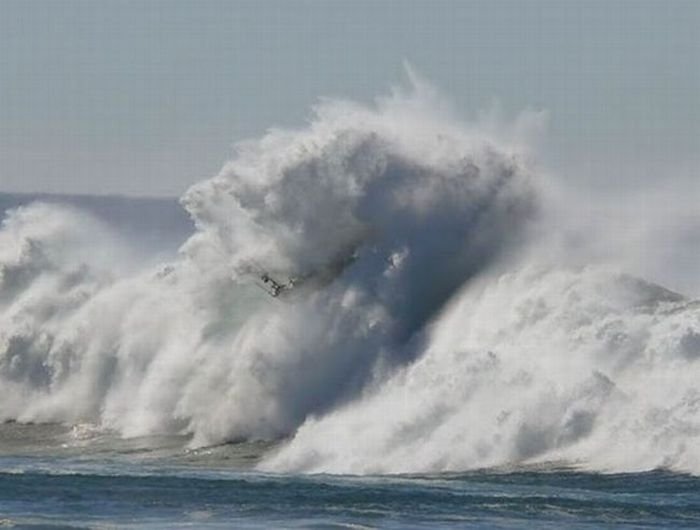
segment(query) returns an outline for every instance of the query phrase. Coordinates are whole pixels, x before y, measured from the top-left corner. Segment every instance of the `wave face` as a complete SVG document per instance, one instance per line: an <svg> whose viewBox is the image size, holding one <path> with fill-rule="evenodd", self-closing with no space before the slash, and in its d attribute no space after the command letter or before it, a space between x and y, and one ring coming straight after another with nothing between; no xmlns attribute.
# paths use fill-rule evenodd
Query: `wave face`
<svg viewBox="0 0 700 530"><path fill-rule="evenodd" d="M0 230L0 421L88 423L127 437L163 434L188 435L194 447L224 442L288 439L259 465L265 470L357 473L454 471L491 466L559 461L600 469L633 469L663 466L692 471L700 469L695 439L700 430L696 382L700 349L700 308L678 294L602 267L570 268L545 264L538 256L548 243L533 241L538 230L529 231L541 209L540 177L531 170L517 133L455 122L429 87L416 80L413 89L377 101L373 106L328 100L317 107L308 128L270 131L260 139L237 144L235 156L216 177L193 186L181 200L197 228L173 259L157 266L133 254L128 245L88 213L76 209L38 203L9 211ZM279 296L271 297L266 275L278 282Z"/></svg>

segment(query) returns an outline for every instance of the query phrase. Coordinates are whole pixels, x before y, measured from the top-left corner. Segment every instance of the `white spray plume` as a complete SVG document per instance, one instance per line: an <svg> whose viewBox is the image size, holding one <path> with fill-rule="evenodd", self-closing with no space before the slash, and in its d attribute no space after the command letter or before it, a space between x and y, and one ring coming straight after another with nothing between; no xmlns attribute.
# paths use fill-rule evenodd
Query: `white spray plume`
<svg viewBox="0 0 700 530"><path fill-rule="evenodd" d="M172 262L131 272L118 263L129 262L103 226L75 211L38 204L9 213L0 231L0 420L88 422L132 436L162 433L189 433L193 446L240 440L290 438L260 465L265 470L347 472L427 472L557 460L597 469L638 469L662 466L700 472L700 460L694 442L700 423L696 385L700 347L699 305L669 291L604 267L577 267L587 254L604 255L587 240L577 251L565 214L533 221L542 204L559 197L533 168L526 138L542 124L543 114L532 113L507 127L496 113L476 124L460 124L435 90L409 70L413 84L369 105L326 100L318 104L306 129L270 131L260 139L243 142L218 176L193 186L181 200L198 228Z"/></svg>
<svg viewBox="0 0 700 530"><path fill-rule="evenodd" d="M56 267L30 256L18 269L36 272L24 282L6 273L1 292L7 303L0 319L0 375L6 395L0 409L2 418L37 421L91 421L129 436L163 432L191 432L194 445L241 439L273 438L290 434L311 414L322 414L360 394L368 385L419 355L424 330L462 284L489 266L516 243L535 208L534 194L516 146L499 144L497 139L454 121L434 109L438 100L434 91L414 77L415 86L366 106L344 101L325 101L317 106L307 129L273 130L259 140L239 144L235 156L216 177L195 186L181 199L199 229L183 246L181 258L158 269L89 283L77 280L82 296L70 302L56 294L50 320L44 314L45 295L33 296L41 282L57 282ZM35 206L10 215L4 229L17 232L13 245L22 246L40 226L69 222L66 213L53 207L45 219L34 219ZM271 299L253 285L263 274L305 280L282 302ZM70 255L90 254L96 233ZM73 220L77 234L89 229L89 224ZM94 265L85 262L85 278L92 278ZM54 243L49 237L39 245L40 251ZM13 270L11 262L2 262L3 270ZM26 305L27 296L41 303Z"/></svg>

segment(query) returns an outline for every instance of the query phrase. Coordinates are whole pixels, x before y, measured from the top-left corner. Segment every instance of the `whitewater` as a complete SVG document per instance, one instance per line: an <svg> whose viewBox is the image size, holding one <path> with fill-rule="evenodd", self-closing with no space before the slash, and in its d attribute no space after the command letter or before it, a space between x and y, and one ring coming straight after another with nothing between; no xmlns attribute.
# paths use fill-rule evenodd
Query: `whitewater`
<svg viewBox="0 0 700 530"><path fill-rule="evenodd" d="M543 116L530 112L509 123L488 117L462 123L434 87L410 73L412 83L369 105L337 100L321 100L303 129L271 129L261 138L238 143L232 158L216 176L192 186L180 200L195 226L176 254L147 253L102 219L78 206L36 202L7 210L0 231L0 400L2 485L13 491L20 476L67 486L75 475L89 482L99 503L112 494L104 481L116 475L160 496L154 476L184 496L187 485L227 484L243 496L273 488L300 488L313 497L336 488L340 517L327 512L328 524L377 521L338 502L359 494L356 504L387 495L383 522L400 527L449 521L463 513L465 503L443 506L438 494L487 496L473 501L484 510L472 522L496 527L494 516L517 521L519 506L485 509L487 503L537 486L541 472L562 482L595 481L599 473L631 473L654 490L656 473L674 489L700 472L700 362L700 302L635 275L639 269L600 251L604 231L578 225L566 215L568 200L554 177L538 165L532 142ZM229 506L220 512L189 506L189 520L219 524L235 516L239 524L270 525L262 507L247 519ZM391 519L406 504L392 497L435 496L435 512ZM294 516L292 500L277 521L296 516L302 527L322 504ZM27 500L4 497L13 517L31 526L16 504ZM275 297L264 287L263 275L286 287ZM167 527L185 516L166 510L161 523ZM562 505L539 522L559 525ZM110 521L127 524L128 501ZM626 486L602 482L602 495ZM610 515L603 506L593 525ZM70 510L58 518L72 522Z"/></svg>

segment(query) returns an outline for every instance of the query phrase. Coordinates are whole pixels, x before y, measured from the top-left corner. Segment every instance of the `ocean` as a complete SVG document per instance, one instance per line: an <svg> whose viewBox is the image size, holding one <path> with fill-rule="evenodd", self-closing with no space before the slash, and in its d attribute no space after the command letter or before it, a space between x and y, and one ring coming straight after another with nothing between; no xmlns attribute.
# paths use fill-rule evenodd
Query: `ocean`
<svg viewBox="0 0 700 530"><path fill-rule="evenodd" d="M0 230L0 525L19 528L308 528L699 527L700 419L700 301L639 274L640 255L651 261L655 244L632 249L611 226L573 216L578 200L568 203L536 165L520 135L456 121L434 105L432 93L419 85L368 105L325 100L304 129L272 129L261 138L241 143L218 175L193 185L179 200L5 195ZM668 260L664 276L673 279L675 263Z"/></svg>
<svg viewBox="0 0 700 530"><path fill-rule="evenodd" d="M395 475L354 475L263 473L255 470L256 463L275 446L268 443L239 443L194 450L183 449L183 437L124 440L114 435L56 425L28 425L6 424L0 428L2 444L0 483L0 506L3 526L18 528L422 528L443 527L476 528L634 528L651 527L696 528L700 522L700 482L691 475L662 471L596 474L552 465L538 468L474 470L469 472Z"/></svg>

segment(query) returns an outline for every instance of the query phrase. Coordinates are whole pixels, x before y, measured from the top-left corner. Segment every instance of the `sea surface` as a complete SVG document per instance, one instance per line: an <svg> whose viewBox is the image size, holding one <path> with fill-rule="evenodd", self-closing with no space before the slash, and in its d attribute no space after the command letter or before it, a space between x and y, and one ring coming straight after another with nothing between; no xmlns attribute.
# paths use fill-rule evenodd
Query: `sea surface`
<svg viewBox="0 0 700 530"><path fill-rule="evenodd" d="M368 476L278 474L255 472L255 465L266 452L276 450L273 444L247 442L188 451L185 437L123 439L82 427L54 425L22 425L9 423L0 427L0 526L14 528L418 528L445 527L470 528L697 528L700 524L700 478L666 471L619 474L597 474L548 466L526 469L494 469L462 473Z"/></svg>

